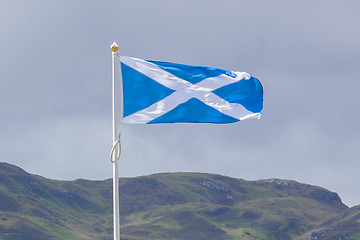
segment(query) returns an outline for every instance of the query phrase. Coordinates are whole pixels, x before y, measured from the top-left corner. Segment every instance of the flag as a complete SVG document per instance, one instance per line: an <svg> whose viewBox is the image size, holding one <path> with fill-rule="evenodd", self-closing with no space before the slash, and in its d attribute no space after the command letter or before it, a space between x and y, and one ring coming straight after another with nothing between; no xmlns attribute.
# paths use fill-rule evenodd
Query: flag
<svg viewBox="0 0 360 240"><path fill-rule="evenodd" d="M145 124L168 123L178 123L182 122L193 123L213 123L220 124L233 123L242 120L252 118L260 118L263 107L263 89L259 80L244 72L235 72L217 68L144 60L130 57L120 56L121 67L123 86L123 123Z"/></svg>

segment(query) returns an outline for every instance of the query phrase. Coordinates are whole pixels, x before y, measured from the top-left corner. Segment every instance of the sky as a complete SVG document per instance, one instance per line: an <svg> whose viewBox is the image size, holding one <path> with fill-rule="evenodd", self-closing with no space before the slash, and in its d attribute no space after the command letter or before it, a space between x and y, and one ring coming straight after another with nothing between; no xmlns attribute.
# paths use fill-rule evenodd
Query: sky
<svg viewBox="0 0 360 240"><path fill-rule="evenodd" d="M355 0L334 1L330 0L306 1L184 0L180 1L148 0L117 1L73 0L54 1L50 0L16 1L5 1L0 10L0 161L16 165L31 173L58 180L71 180L82 178L96 180L112 178L112 166L109 157L112 144L111 75L111 43L117 41L121 55L156 60L215 67L237 71L245 71L258 78L264 87L264 108L261 120L248 120L229 125L193 124L128 125L122 126L122 151L119 168L120 177L131 177L164 172L193 172L214 173L247 180L255 180L272 178L289 179L322 187L338 193L346 205L351 206L360 204L359 144L360 140L358 103L360 48L359 14L360 2Z"/></svg>

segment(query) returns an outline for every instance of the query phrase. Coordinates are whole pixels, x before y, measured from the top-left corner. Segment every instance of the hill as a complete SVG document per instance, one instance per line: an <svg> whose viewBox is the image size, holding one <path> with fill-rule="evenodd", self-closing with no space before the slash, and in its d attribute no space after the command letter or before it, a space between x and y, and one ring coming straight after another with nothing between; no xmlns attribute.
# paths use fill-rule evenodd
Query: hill
<svg viewBox="0 0 360 240"><path fill-rule="evenodd" d="M351 208L344 211L337 216L321 224L316 228L310 231L312 232L305 235L297 239L299 240L356 240L360 239L360 206L355 206Z"/></svg>
<svg viewBox="0 0 360 240"><path fill-rule="evenodd" d="M132 178L120 179L121 240L155 239L178 240L206 239L279 240L292 239L321 231L332 224L340 223L343 215L350 218L358 209L349 209L342 202L338 195L323 188L288 180L273 179L254 181L249 181L211 174L195 173L168 173ZM78 180L72 181L57 181L30 174L15 166L0 162L0 240L43 240L56 239L80 240L93 239L108 240L112 239L112 179L101 181Z"/></svg>

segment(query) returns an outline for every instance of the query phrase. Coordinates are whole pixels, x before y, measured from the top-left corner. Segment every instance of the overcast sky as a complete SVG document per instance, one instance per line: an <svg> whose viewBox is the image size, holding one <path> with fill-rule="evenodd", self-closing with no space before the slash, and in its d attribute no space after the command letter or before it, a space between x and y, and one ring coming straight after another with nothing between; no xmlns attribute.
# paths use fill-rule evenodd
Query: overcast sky
<svg viewBox="0 0 360 240"><path fill-rule="evenodd" d="M111 88L111 42L118 41L121 55L149 59L215 67L238 71L246 71L260 80L264 88L264 108L262 118L228 125L196 124L124 125L122 134L123 152L120 161L120 176L136 176L164 172L198 172L215 173L248 180L275 178L289 179L323 187L338 193L348 206L360 204L359 120L358 99L360 68L360 1L299 1L185 0L177 1L157 0L105 1L91 0L34 0L4 1L0 10L0 130L0 161L17 165L29 172L54 179L71 180L79 178L92 179L105 179L113 177L109 155L112 145Z"/></svg>

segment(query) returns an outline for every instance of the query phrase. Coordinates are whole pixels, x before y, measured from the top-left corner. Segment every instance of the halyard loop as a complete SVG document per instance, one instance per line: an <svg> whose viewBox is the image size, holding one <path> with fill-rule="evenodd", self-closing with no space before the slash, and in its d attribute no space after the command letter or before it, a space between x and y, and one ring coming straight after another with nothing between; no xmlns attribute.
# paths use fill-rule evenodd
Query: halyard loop
<svg viewBox="0 0 360 240"><path fill-rule="evenodd" d="M111 152L110 157L110 161L113 163L117 160L119 159L121 152L121 143L119 138L114 144L112 149ZM114 157L114 152L117 148L118 149L117 154L115 157L115 160Z"/></svg>

